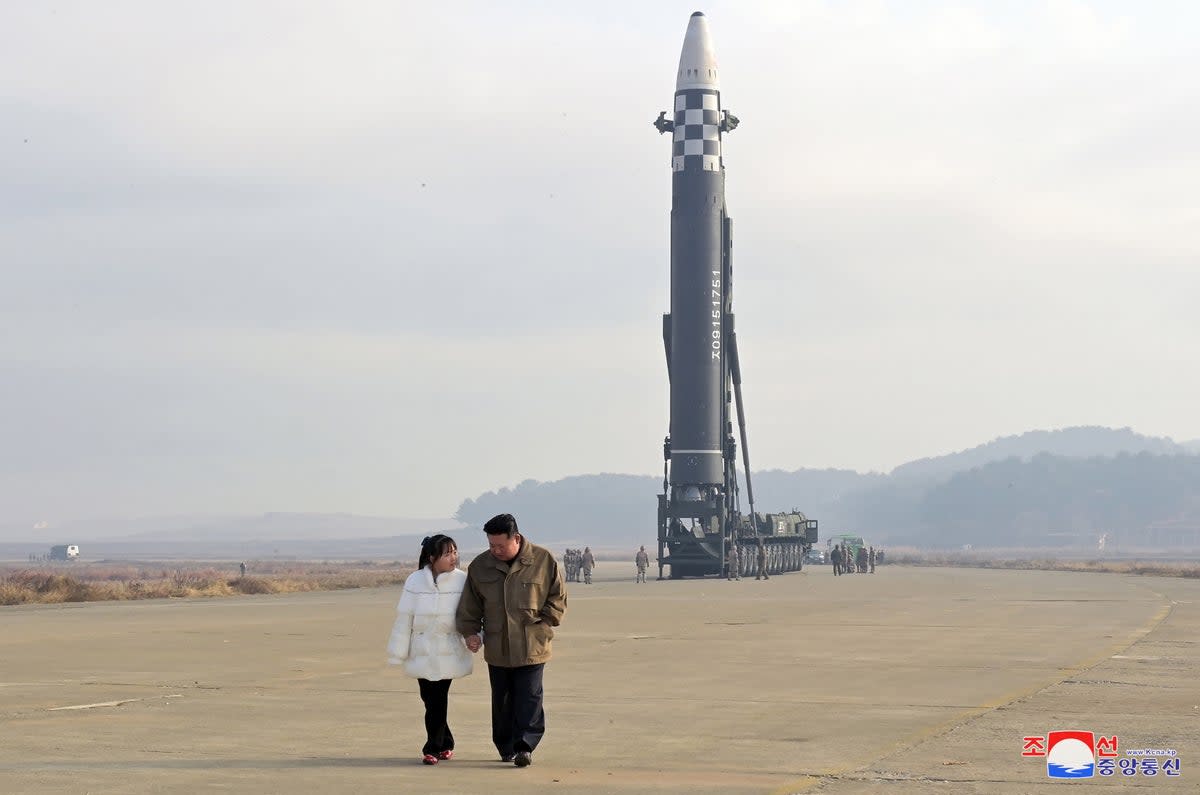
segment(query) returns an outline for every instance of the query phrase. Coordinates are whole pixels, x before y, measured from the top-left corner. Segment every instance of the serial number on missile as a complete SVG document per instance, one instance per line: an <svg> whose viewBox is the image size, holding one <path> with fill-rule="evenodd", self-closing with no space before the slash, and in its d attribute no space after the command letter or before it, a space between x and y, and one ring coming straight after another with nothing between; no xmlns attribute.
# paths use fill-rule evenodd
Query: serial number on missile
<svg viewBox="0 0 1200 795"><path fill-rule="evenodd" d="M719 360L721 344L721 289L720 271L713 270L712 288L711 294L713 299L712 322L712 347L711 360Z"/></svg>

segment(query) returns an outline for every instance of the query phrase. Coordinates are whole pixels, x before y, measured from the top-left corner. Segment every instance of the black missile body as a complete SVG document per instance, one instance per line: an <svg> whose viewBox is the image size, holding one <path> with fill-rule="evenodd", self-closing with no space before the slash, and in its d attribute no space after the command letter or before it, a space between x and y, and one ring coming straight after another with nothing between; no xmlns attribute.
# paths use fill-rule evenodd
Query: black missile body
<svg viewBox="0 0 1200 795"><path fill-rule="evenodd" d="M671 382L670 483L677 486L712 486L724 484L724 377L726 369L725 332L728 290L725 277L730 227L725 205L724 186L725 177L721 154L722 114L716 64L706 18L698 12L690 19L681 55L674 98L672 132L671 293L669 366Z"/></svg>
<svg viewBox="0 0 1200 795"><path fill-rule="evenodd" d="M746 529L755 536L753 504L732 307L732 225L725 203L725 171L722 150L723 135L736 127L739 120L722 107L717 66L706 17L698 11L690 18L680 58L672 110L662 112L653 123L660 133L672 134L671 284L670 311L662 320L670 384L670 429L664 444L664 487L658 511L660 579L664 566L670 566L672 578L722 572L729 548ZM740 514L731 406L736 395L750 515L744 523ZM801 540L779 554L800 562ZM803 516L788 520L791 533L805 534Z"/></svg>

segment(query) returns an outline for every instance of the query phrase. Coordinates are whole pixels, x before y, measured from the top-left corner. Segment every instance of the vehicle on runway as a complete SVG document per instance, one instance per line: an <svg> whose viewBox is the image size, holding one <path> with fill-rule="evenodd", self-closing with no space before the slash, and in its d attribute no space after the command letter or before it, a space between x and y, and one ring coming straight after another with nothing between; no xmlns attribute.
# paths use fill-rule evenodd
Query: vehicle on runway
<svg viewBox="0 0 1200 795"><path fill-rule="evenodd" d="M58 545L52 546L49 555L49 560L56 561L72 561L78 558L79 554L79 546L72 544L68 545Z"/></svg>
<svg viewBox="0 0 1200 795"><path fill-rule="evenodd" d="M844 545L849 549L852 560L857 554L858 550L868 545L860 535L842 533L830 536L827 540L827 547L830 551L835 546Z"/></svg>

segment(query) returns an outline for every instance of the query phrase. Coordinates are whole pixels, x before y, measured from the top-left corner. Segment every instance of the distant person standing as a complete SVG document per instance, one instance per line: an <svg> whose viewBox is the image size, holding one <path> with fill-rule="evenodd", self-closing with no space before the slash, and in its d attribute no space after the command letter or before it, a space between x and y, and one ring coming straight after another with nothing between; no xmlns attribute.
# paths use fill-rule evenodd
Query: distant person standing
<svg viewBox="0 0 1200 795"><path fill-rule="evenodd" d="M871 574L875 574L876 557L876 553L872 545L868 552L869 569Z"/></svg>
<svg viewBox="0 0 1200 795"><path fill-rule="evenodd" d="M767 555L766 548L761 538L757 541L756 561L757 565L756 580L764 580L769 579L767 572Z"/></svg>
<svg viewBox="0 0 1200 795"><path fill-rule="evenodd" d="M727 554L727 580L740 580L740 565L738 548L736 543L730 543Z"/></svg>
<svg viewBox="0 0 1200 795"><path fill-rule="evenodd" d="M240 575L243 579L245 577L247 568L245 562L241 562L239 565L240 571Z"/></svg>
<svg viewBox="0 0 1200 795"><path fill-rule="evenodd" d="M835 576L840 576L841 574L842 558L840 546L834 546L830 554L830 558Z"/></svg>
<svg viewBox="0 0 1200 795"><path fill-rule="evenodd" d="M389 661L393 664L402 664L407 675L417 679L421 698L425 706L424 720L427 738L422 750L424 764L431 765L452 758L455 742L448 723L448 694L452 680L470 674L473 667L472 657L456 625L456 613L468 574L457 568L458 558L457 546L453 539L442 533L423 539L417 570L407 578L397 609L397 616L388 645Z"/></svg>
<svg viewBox="0 0 1200 795"><path fill-rule="evenodd" d="M635 557L635 563L637 571L637 577L635 582L642 583L646 583L646 573L649 563L649 558L644 546L642 545Z"/></svg>
<svg viewBox="0 0 1200 795"><path fill-rule="evenodd" d="M475 558L468 567L467 584L457 610L457 628L472 653L483 647L489 670L492 705L492 738L502 760L524 768L532 763L532 754L544 736L543 679L544 664L551 658L551 640L566 611L567 595L561 570L551 552L524 539L512 514L499 514L484 524L489 549Z"/></svg>
<svg viewBox="0 0 1200 795"><path fill-rule="evenodd" d="M592 572L596 564L594 556L589 547L585 546L583 553L580 560L585 584L591 584L591 578Z"/></svg>

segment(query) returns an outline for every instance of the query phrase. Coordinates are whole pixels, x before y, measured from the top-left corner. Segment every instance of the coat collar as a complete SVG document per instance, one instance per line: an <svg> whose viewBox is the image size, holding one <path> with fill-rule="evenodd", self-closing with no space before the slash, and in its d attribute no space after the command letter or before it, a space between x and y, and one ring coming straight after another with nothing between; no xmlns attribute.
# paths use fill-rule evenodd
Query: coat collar
<svg viewBox="0 0 1200 795"><path fill-rule="evenodd" d="M482 553L488 555L490 565L506 573L516 571L523 567L533 565L533 546L523 534L521 537L521 545L517 555L511 565L497 559L488 552Z"/></svg>
<svg viewBox="0 0 1200 795"><path fill-rule="evenodd" d="M435 579L431 567L427 565L422 569L425 583L430 590L443 591L452 582L460 576L465 576L461 569L456 568L443 574L440 579Z"/></svg>

